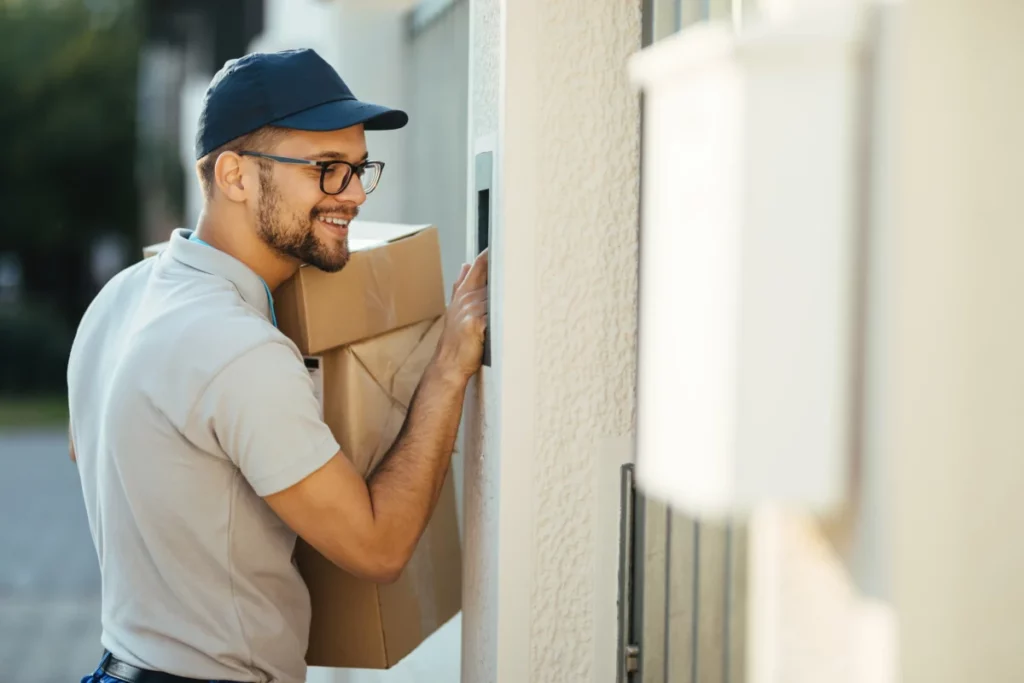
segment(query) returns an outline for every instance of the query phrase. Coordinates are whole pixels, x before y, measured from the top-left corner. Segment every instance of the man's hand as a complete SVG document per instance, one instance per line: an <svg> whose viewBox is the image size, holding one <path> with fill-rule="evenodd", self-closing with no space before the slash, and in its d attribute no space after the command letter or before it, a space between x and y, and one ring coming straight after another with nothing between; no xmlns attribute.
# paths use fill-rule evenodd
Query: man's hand
<svg viewBox="0 0 1024 683"><path fill-rule="evenodd" d="M488 301L487 283L488 279L488 250L484 249L471 266L465 263L454 285L451 302L445 315L444 327L434 359L434 365L443 375L458 381L465 382L480 369L482 361L484 334L488 321L487 311Z"/></svg>

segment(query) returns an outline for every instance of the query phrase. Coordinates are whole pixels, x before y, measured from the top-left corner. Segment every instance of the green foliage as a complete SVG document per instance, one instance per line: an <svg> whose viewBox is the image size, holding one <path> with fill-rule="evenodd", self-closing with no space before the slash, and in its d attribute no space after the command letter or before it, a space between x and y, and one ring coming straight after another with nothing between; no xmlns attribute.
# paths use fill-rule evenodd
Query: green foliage
<svg viewBox="0 0 1024 683"><path fill-rule="evenodd" d="M0 307L0 395L51 394L63 393L66 388L67 359L71 344L71 332L61 318L52 311L40 306Z"/></svg>
<svg viewBox="0 0 1024 683"><path fill-rule="evenodd" d="M136 86L140 30L137 14L130 4L96 0L61 0L0 3L0 149L4 158L0 170L0 244L4 250L25 251L62 247L84 247L96 232L116 231L134 237L138 208L134 178Z"/></svg>
<svg viewBox="0 0 1024 683"><path fill-rule="evenodd" d="M49 396L39 396L11 398L0 398L0 432L27 429L66 429L69 418L67 399L61 393Z"/></svg>
<svg viewBox="0 0 1024 683"><path fill-rule="evenodd" d="M137 65L141 38L140 21L132 0L0 0L0 252L14 252L23 268L26 300L20 304L0 303L0 394L62 394L72 331L93 293L88 275L89 246L98 233L121 233L136 245L139 206L135 182Z"/></svg>

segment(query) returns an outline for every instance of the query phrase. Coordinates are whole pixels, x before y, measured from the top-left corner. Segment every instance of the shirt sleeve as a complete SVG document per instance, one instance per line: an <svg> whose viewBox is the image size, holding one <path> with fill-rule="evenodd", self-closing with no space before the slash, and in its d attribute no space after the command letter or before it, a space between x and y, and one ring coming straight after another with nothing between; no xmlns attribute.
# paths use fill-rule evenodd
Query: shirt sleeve
<svg viewBox="0 0 1024 683"><path fill-rule="evenodd" d="M339 450L339 445L322 419L312 380L302 361L293 350L281 343L267 343L251 350L231 362L212 380L197 402L188 426L197 440L209 440L237 466L258 495L265 497L294 485L326 464Z"/></svg>

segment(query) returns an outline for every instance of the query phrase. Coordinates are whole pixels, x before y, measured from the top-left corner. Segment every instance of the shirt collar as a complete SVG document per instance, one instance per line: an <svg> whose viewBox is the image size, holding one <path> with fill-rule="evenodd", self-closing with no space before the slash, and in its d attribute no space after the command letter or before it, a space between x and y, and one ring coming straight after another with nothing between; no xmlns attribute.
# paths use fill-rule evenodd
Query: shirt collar
<svg viewBox="0 0 1024 683"><path fill-rule="evenodd" d="M273 302L269 290L260 276L239 260L220 250L199 242L190 240L193 230L178 228L173 231L167 249L167 254L176 261L196 270L224 278L231 283L245 302L254 308L269 322L274 322Z"/></svg>

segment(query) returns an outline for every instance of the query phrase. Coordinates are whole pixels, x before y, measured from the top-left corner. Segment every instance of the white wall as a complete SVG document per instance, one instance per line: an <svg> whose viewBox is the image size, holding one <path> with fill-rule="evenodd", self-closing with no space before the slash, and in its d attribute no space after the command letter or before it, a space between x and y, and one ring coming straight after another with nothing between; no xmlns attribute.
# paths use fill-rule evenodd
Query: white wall
<svg viewBox="0 0 1024 683"><path fill-rule="evenodd" d="M197 225L204 201L203 192L196 173L195 142L203 99L213 74L195 71L186 72L182 87L180 103L180 124L181 133L179 138L181 163L184 170L184 191L185 205L184 225L192 229Z"/></svg>
<svg viewBox="0 0 1024 683"><path fill-rule="evenodd" d="M467 258L465 195L468 169L467 158L469 39L469 0L457 0L409 39L406 50L408 111L410 115L406 176L408 180L402 208L403 221L410 223L429 223L438 226L446 294ZM463 497L463 451L461 437L451 464L456 491L459 521L462 529Z"/></svg>
<svg viewBox="0 0 1024 683"><path fill-rule="evenodd" d="M640 3L617 0L519 0L502 3L482 0L473 4L471 90L473 139L498 130L497 209L492 266L492 326L495 367L484 373L475 415L468 417L466 485L466 577L463 650L463 681L614 681L618 465L629 458L634 419L638 173L638 100L627 82L624 63L640 42Z"/></svg>
<svg viewBox="0 0 1024 683"><path fill-rule="evenodd" d="M429 222L439 227L446 284L449 289L466 257L466 217L464 192L468 169L467 158L469 39L469 0L458 0L408 42L406 50L407 58L406 96L410 115L407 184L402 213L405 222Z"/></svg>
<svg viewBox="0 0 1024 683"><path fill-rule="evenodd" d="M265 32L250 45L250 51L268 51L305 47L313 48L334 67L359 99L401 109L406 107L406 49L404 15L399 11L378 9L361 2L347 1L324 2L320 0L265 0ZM371 132L367 134L370 156L386 163L386 170L379 187L362 207L360 214L364 219L401 222L406 185L409 133L408 128L400 131Z"/></svg>
<svg viewBox="0 0 1024 683"><path fill-rule="evenodd" d="M839 565L821 529L791 516L754 517L751 609L770 605L783 619L772 625L789 651L760 659L774 669L752 680L846 680L951 683L967 680L1008 681L1024 680L1024 655L1019 636L1024 604L1024 547L1018 540L1024 482L1024 422L1021 417L1024 376L1024 316L1019 293L1024 287L1019 188L1024 153L1024 99L1018 86L1024 79L1024 5L1013 2L973 4L919 1L904 2L896 23L885 26L880 67L887 70L875 95L878 109L873 116L867 325L865 458L859 465L861 488L846 520L852 541L847 567ZM850 611L854 589L892 601L890 606L865 603ZM755 561L773 544L779 561L774 577ZM870 658L878 668L860 678L849 675ZM860 644L859 658L841 659ZM758 584L758 576L776 579L774 585ZM846 581L848 567L859 585ZM850 664L836 672L836 662Z"/></svg>
<svg viewBox="0 0 1024 683"><path fill-rule="evenodd" d="M1024 651L1020 639L1024 600L1024 547L1019 524L1024 514L1024 320L1020 178L1024 177L1024 38L1024 4L1017 2L957 3L920 1L906 3L906 38L898 102L894 275L886 345L892 356L892 412L885 430L887 473L892 483L893 594L899 611L904 683L1024 680Z"/></svg>

